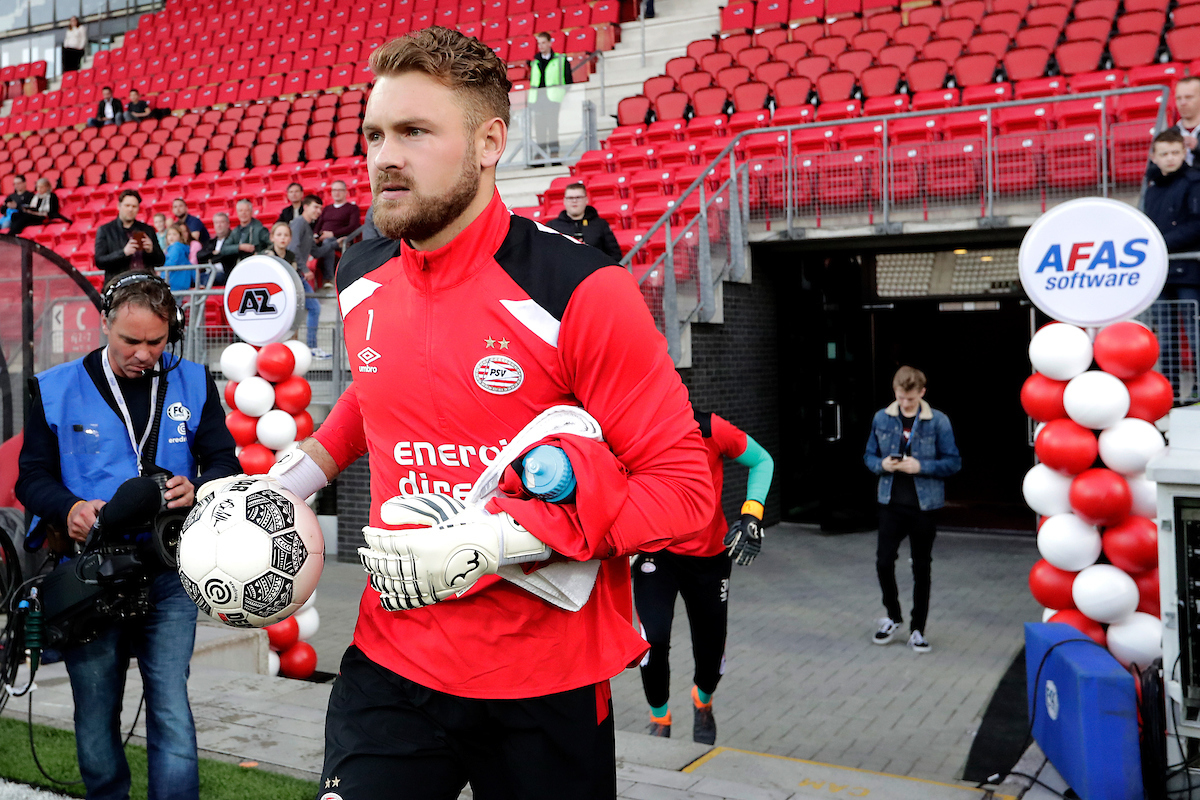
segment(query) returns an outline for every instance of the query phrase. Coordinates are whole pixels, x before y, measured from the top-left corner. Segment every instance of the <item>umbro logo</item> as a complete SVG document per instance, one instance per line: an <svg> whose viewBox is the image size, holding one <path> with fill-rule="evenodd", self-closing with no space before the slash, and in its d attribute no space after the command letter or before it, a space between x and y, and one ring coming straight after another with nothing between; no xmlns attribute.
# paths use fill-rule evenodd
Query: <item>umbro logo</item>
<svg viewBox="0 0 1200 800"><path fill-rule="evenodd" d="M379 353L370 347L366 347L357 353L357 357L364 363L357 368L360 373L376 373L378 368L370 365L381 357Z"/></svg>

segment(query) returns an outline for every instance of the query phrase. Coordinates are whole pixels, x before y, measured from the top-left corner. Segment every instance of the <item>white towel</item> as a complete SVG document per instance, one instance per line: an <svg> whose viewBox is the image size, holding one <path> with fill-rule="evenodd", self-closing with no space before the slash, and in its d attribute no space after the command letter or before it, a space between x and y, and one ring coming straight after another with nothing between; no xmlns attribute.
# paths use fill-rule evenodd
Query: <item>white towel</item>
<svg viewBox="0 0 1200 800"><path fill-rule="evenodd" d="M598 422L582 408L567 406L554 406L543 412L522 429L501 451L489 467L481 474L466 497L466 503L482 506L490 499L500 494L499 483L505 468L519 457L522 452L546 437L566 433L602 442L603 436ZM583 562L555 562L526 575L519 565L501 566L497 572L500 576L550 603L572 612L580 610L587 601L594 586L599 566L598 560Z"/></svg>

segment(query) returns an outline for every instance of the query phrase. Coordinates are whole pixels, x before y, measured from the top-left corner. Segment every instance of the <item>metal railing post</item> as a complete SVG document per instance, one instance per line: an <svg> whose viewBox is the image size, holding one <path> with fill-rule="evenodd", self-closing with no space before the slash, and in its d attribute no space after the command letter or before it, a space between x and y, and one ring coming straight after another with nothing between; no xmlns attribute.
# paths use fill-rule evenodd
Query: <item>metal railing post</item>
<svg viewBox="0 0 1200 800"><path fill-rule="evenodd" d="M697 233L700 239L697 251L697 279L700 284L700 321L709 322L716 312L713 280L707 211L707 201L705 188L703 183L699 186L700 200L700 211L697 229Z"/></svg>
<svg viewBox="0 0 1200 800"><path fill-rule="evenodd" d="M882 220L884 225L890 224L890 216L891 206L890 202L891 186L891 175L889 166L891 148L890 141L889 123L888 118L883 118L882 145L883 150L881 155L882 173L881 179L882 207Z"/></svg>
<svg viewBox="0 0 1200 800"><path fill-rule="evenodd" d="M600 114L607 114L606 93L605 58L602 51L597 51L596 55L598 66L598 73L600 81Z"/></svg>
<svg viewBox="0 0 1200 800"><path fill-rule="evenodd" d="M681 342L680 325L673 259L672 239L669 218L665 224L666 240L666 247L665 258L662 263L663 275L663 300L662 304L664 331L667 341L669 354L673 362L678 362L681 354Z"/></svg>
<svg viewBox="0 0 1200 800"><path fill-rule="evenodd" d="M740 278L745 269L742 225L743 222L738 181L738 169L732 149L730 153L730 178L729 185L730 189L729 206L729 258L732 277L736 279Z"/></svg>
<svg viewBox="0 0 1200 800"><path fill-rule="evenodd" d="M796 205L793 144L793 131L789 129L786 136L785 179L786 228L788 238L792 238L793 232L794 209Z"/></svg>
<svg viewBox="0 0 1200 800"><path fill-rule="evenodd" d="M986 171L985 179L986 195L986 218L991 219L994 215L995 185L995 163L993 149L993 143L992 110L990 105L987 109L987 116L985 136L985 152L984 167Z"/></svg>
<svg viewBox="0 0 1200 800"><path fill-rule="evenodd" d="M1109 145L1108 136L1107 103L1108 95L1101 97L1100 142L1101 176L1102 186L1102 197L1109 198L1109 166L1108 151Z"/></svg>

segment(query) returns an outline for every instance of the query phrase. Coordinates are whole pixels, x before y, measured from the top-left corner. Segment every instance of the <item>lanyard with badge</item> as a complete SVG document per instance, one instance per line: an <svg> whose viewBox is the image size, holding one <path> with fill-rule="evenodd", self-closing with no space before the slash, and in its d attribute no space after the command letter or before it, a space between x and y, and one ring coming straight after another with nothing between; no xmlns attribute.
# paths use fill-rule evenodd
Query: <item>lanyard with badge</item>
<svg viewBox="0 0 1200 800"><path fill-rule="evenodd" d="M137 439L128 407L109 360L109 349L106 345L102 354L102 366L109 386L122 417L131 443L134 449L137 460L139 475L143 474L142 453L154 427L153 420L148 418L146 427L140 442ZM159 377L156 373L152 380L150 403L151 415L157 406L159 386Z"/></svg>

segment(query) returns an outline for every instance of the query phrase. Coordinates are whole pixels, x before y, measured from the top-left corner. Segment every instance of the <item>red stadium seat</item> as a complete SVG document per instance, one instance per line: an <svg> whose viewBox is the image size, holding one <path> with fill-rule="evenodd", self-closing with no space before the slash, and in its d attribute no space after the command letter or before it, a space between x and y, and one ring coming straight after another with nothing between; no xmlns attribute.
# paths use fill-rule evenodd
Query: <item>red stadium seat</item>
<svg viewBox="0 0 1200 800"><path fill-rule="evenodd" d="M748 47L740 51L735 54L735 61L740 65L752 70L761 64L770 60L772 54L766 47Z"/></svg>
<svg viewBox="0 0 1200 800"><path fill-rule="evenodd" d="M1156 33L1133 33L1115 36L1109 42L1109 51L1112 57L1113 67L1120 69L1127 69L1151 64L1154 60L1159 47L1160 35ZM1093 66L1091 70L1097 68Z"/></svg>
<svg viewBox="0 0 1200 800"><path fill-rule="evenodd" d="M678 80L682 75L696 70L698 62L689 56L681 56L670 59L666 64L664 69L666 76Z"/></svg>
<svg viewBox="0 0 1200 800"><path fill-rule="evenodd" d="M883 122L865 122L842 126L838 133L838 140L840 148L844 150L862 149L882 146Z"/></svg>
<svg viewBox="0 0 1200 800"><path fill-rule="evenodd" d="M961 97L961 105L973 105L1004 102L1013 99L1013 91L1012 84L1004 82L967 87L963 89Z"/></svg>
<svg viewBox="0 0 1200 800"><path fill-rule="evenodd" d="M1176 28L1181 28L1196 25L1200 25L1200 3L1186 5L1182 4L1175 9L1171 16L1172 20L1172 25ZM64 87L66 78L64 75Z"/></svg>
<svg viewBox="0 0 1200 800"><path fill-rule="evenodd" d="M835 103L848 100L856 85L856 80L854 74L849 72L832 72L819 76L816 82L817 93L821 103Z"/></svg>
<svg viewBox="0 0 1200 800"><path fill-rule="evenodd" d="M811 22L825 17L825 0L791 0L789 4L789 24L793 26Z"/></svg>
<svg viewBox="0 0 1200 800"><path fill-rule="evenodd" d="M948 69L946 62L938 60L918 61L912 63L906 71L906 78L910 92L933 91L942 88L946 80Z"/></svg>
<svg viewBox="0 0 1200 800"><path fill-rule="evenodd" d="M707 87L696 92L693 98L693 107L697 116L705 116L723 113L728 96L728 91L721 87Z"/></svg>
<svg viewBox="0 0 1200 800"><path fill-rule="evenodd" d="M965 44L976 31L976 21L969 19L949 19L937 25L935 31L934 38L941 39L954 39ZM965 3L971 0L964 0Z"/></svg>
<svg viewBox="0 0 1200 800"><path fill-rule="evenodd" d="M814 83L821 76L831 71L831 62L827 57L821 56L812 56L798 60L793 65L793 71L796 76L806 78Z"/></svg>
<svg viewBox="0 0 1200 800"><path fill-rule="evenodd" d="M893 44L910 44L917 48L922 47L932 36L932 31L929 26L921 25L909 25L898 29L892 38Z"/></svg>
<svg viewBox="0 0 1200 800"><path fill-rule="evenodd" d="M1158 34L1162 33L1166 20L1166 12L1161 10L1152 10L1121 15L1117 20L1119 34L1144 32Z"/></svg>
<svg viewBox="0 0 1200 800"><path fill-rule="evenodd" d="M788 107L799 107L807 104L813 83L811 79L804 77L793 77L779 81L775 88L775 96L777 109L775 117L778 121L778 109ZM776 124L784 124L777 121Z"/></svg>
<svg viewBox="0 0 1200 800"><path fill-rule="evenodd" d="M758 82L749 82L733 87L732 100L735 111L739 112L756 111L764 108L770 92L770 88L767 84Z"/></svg>
<svg viewBox="0 0 1200 800"><path fill-rule="evenodd" d="M700 59L701 70L714 75L722 69L733 66L734 60L732 53L722 51L707 54Z"/></svg>
<svg viewBox="0 0 1200 800"><path fill-rule="evenodd" d="M1176 61L1192 61L1200 58L1200 23L1176 28L1166 34L1166 40L1172 59ZM1190 7L1200 9L1200 5ZM1193 68L1192 75L1197 74ZM1178 16L1179 9L1175 12Z"/></svg>
<svg viewBox="0 0 1200 800"><path fill-rule="evenodd" d="M1015 82L1014 88L1014 97L1019 100L1058 96L1066 93L1068 88L1068 81L1063 77L1038 78Z"/></svg>
<svg viewBox="0 0 1200 800"><path fill-rule="evenodd" d="M1123 71L1114 69L1080 74L1072 76L1067 83L1071 93L1080 93L1106 90L1124 87L1126 76Z"/></svg>
<svg viewBox="0 0 1200 800"><path fill-rule="evenodd" d="M863 24L861 20L855 17L837 19L832 22L827 22L826 29L826 37L840 37L849 41L864 30Z"/></svg>
<svg viewBox="0 0 1200 800"><path fill-rule="evenodd" d="M1070 10L1069 5L1041 5L1037 7L1030 9L1025 18L1027 27L1038 27L1047 26L1061 32L1065 26Z"/></svg>
<svg viewBox="0 0 1200 800"><path fill-rule="evenodd" d="M932 30L945 19L945 12L942 6L937 5L928 6L910 9L908 13L907 20L907 25L923 25Z"/></svg>
<svg viewBox="0 0 1200 800"><path fill-rule="evenodd" d="M864 97L868 99L894 95L901 77L901 72L896 66L878 66L864 70L860 78L861 89Z"/></svg>
<svg viewBox="0 0 1200 800"><path fill-rule="evenodd" d="M721 10L720 32L723 34L741 32L754 28L755 3L750 0L735 0Z"/></svg>
<svg viewBox="0 0 1200 800"><path fill-rule="evenodd" d="M817 56L823 56L832 60L848 49L848 39L838 36L833 36L820 39L813 43L810 48L812 55Z"/></svg>
<svg viewBox="0 0 1200 800"><path fill-rule="evenodd" d="M1101 42L1107 42L1112 25L1112 19L1092 18L1088 19L1079 19L1067 25L1064 34L1067 41L1095 40ZM1107 0L1099 0L1104 3Z"/></svg>
<svg viewBox="0 0 1200 800"><path fill-rule="evenodd" d="M1087 128L1076 128L1047 134L1045 141L1045 173L1047 185L1054 188L1093 191L1098 190L1100 167L1100 139L1098 130Z"/></svg>
<svg viewBox="0 0 1200 800"><path fill-rule="evenodd" d="M1130 14L1150 10L1161 11L1165 12L1168 8L1169 0L1126 0L1124 4L1124 10L1126 14Z"/></svg>
<svg viewBox="0 0 1200 800"><path fill-rule="evenodd" d="M854 118L861 115L861 100L848 100L839 102L828 102L817 106L816 121L831 121Z"/></svg>
<svg viewBox="0 0 1200 800"><path fill-rule="evenodd" d="M663 75L659 76L654 76L644 81L642 94L654 102L661 94L676 90L676 81L668 76Z"/></svg>
<svg viewBox="0 0 1200 800"><path fill-rule="evenodd" d="M866 22L868 30L882 31L890 37L903 23L903 16L898 12L885 12L870 16Z"/></svg>
<svg viewBox="0 0 1200 800"><path fill-rule="evenodd" d="M911 144L932 142L939 138L943 118L939 117L911 117L893 121L889 128L889 140L894 144Z"/></svg>
<svg viewBox="0 0 1200 800"><path fill-rule="evenodd" d="M1068 100L1056 103L1053 107L1056 128L1063 129L1085 127L1100 129L1102 118L1107 117L1104 98L1094 98L1096 99Z"/></svg>
<svg viewBox="0 0 1200 800"><path fill-rule="evenodd" d="M954 63L954 76L956 85L960 87L977 86L991 83L995 75L997 64L997 60L995 56L985 53L963 56Z"/></svg>
<svg viewBox="0 0 1200 800"><path fill-rule="evenodd" d="M1003 59L1006 73L1010 81L1020 81L1041 77L1046 72L1046 63L1049 57L1049 51L1040 47L1018 47L1007 52Z"/></svg>
<svg viewBox="0 0 1200 800"><path fill-rule="evenodd" d="M729 133L733 135L755 128L766 127L772 124L770 111L766 108L760 108L755 110L739 111L730 116L726 126Z"/></svg>
<svg viewBox="0 0 1200 800"><path fill-rule="evenodd" d="M866 99L862 108L864 116L874 116L901 113L909 110L909 94L894 94Z"/></svg>
<svg viewBox="0 0 1200 800"><path fill-rule="evenodd" d="M945 115L940 121L940 129L944 139L972 139L983 140L987 139L988 121L988 115L986 111L972 111Z"/></svg>
<svg viewBox="0 0 1200 800"><path fill-rule="evenodd" d="M660 121L684 119L689 103L689 96L682 92L666 92L658 97L654 104L656 118Z"/></svg>
<svg viewBox="0 0 1200 800"><path fill-rule="evenodd" d="M971 54L989 54L998 60L1002 58L1011 43L1012 38L1009 34L1001 32L989 32L974 35L967 45L967 52Z"/></svg>
<svg viewBox="0 0 1200 800"><path fill-rule="evenodd" d="M916 59L917 48L909 44L888 46L882 50L878 58L878 64L894 66L903 71Z"/></svg>
<svg viewBox="0 0 1200 800"><path fill-rule="evenodd" d="M1130 86L1140 86L1160 84L1172 85L1184 75L1185 67L1178 63L1160 63L1128 69L1127 79Z"/></svg>
<svg viewBox="0 0 1200 800"><path fill-rule="evenodd" d="M835 62L837 70L852 73L857 80L864 71L874 63L874 57L869 51L861 50L850 50L838 56Z"/></svg>
<svg viewBox="0 0 1200 800"><path fill-rule="evenodd" d="M1110 169L1114 179L1119 183L1130 184L1140 184L1146 171L1147 156L1149 145L1154 133L1154 118L1148 120L1119 123L1110 128L1109 135L1111 144L1110 151Z"/></svg>
<svg viewBox="0 0 1200 800"><path fill-rule="evenodd" d="M712 74L705 72L693 72L684 75L679 80L679 89L690 98L694 95L697 90L703 88L714 85L714 80Z"/></svg>
<svg viewBox="0 0 1200 800"><path fill-rule="evenodd" d="M734 87L748 81L751 76L751 72L747 67L736 65L724 69L717 73L715 83L727 91L731 93Z"/></svg>
<svg viewBox="0 0 1200 800"><path fill-rule="evenodd" d="M889 37L886 32L878 30L868 30L857 34L851 39L851 47L856 50L864 50L870 53L874 57L878 57L881 50L889 44Z"/></svg>
<svg viewBox="0 0 1200 800"><path fill-rule="evenodd" d="M977 202L982 181L982 143L963 140L923 145L920 149L925 164L926 176L925 184L927 193L932 196L964 202Z"/></svg>
<svg viewBox="0 0 1200 800"><path fill-rule="evenodd" d="M997 192L1006 195L1026 193L1037 189L1041 181L1041 171L1040 167L1043 157L1043 139L1038 135L1015 134L998 136L994 140L994 179Z"/></svg>
<svg viewBox="0 0 1200 800"><path fill-rule="evenodd" d="M913 93L911 101L911 111L923 111L950 108L960 105L960 95L957 89L950 88Z"/></svg>
<svg viewBox="0 0 1200 800"><path fill-rule="evenodd" d="M777 82L789 76L791 73L790 65L777 61L772 61L760 65L755 69L754 74L755 80L766 84L773 89Z"/></svg>
<svg viewBox="0 0 1200 800"><path fill-rule="evenodd" d="M1042 105L1010 107L996 110L993 116L995 123L1001 134L1044 131L1049 128L1053 117L1051 103Z"/></svg>
<svg viewBox="0 0 1200 800"><path fill-rule="evenodd" d="M1146 121L1153 122L1157 119L1162 102L1162 93L1158 91L1143 92L1117 96L1115 103L1118 123L1139 122ZM1149 145L1147 143L1143 156L1148 152Z"/></svg>

